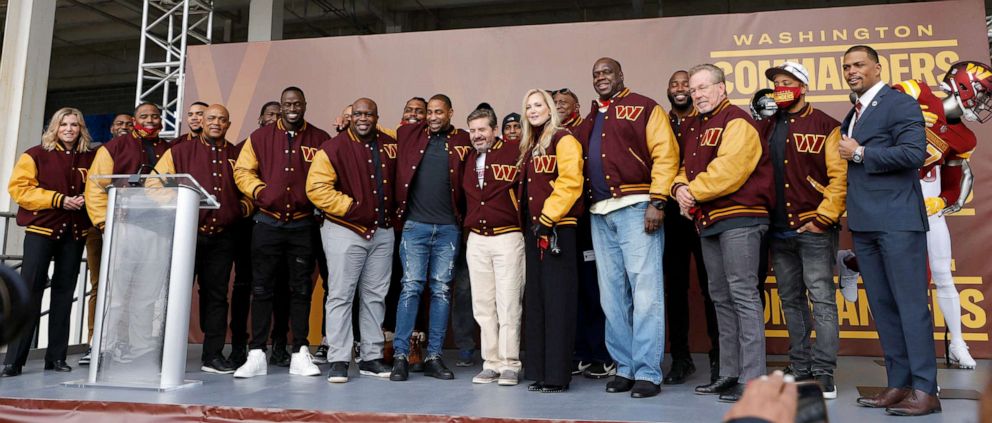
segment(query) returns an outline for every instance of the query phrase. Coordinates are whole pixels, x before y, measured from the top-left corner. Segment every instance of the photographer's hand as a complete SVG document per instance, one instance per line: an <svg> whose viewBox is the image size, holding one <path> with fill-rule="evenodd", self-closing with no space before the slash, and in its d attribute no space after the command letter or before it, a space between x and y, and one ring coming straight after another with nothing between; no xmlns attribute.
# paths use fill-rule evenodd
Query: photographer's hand
<svg viewBox="0 0 992 423"><path fill-rule="evenodd" d="M724 417L725 422L746 418L756 418L775 423L791 423L795 421L798 393L796 385L791 379L787 381L781 371L776 371L771 375L752 380L748 385L742 397L727 413Z"/></svg>

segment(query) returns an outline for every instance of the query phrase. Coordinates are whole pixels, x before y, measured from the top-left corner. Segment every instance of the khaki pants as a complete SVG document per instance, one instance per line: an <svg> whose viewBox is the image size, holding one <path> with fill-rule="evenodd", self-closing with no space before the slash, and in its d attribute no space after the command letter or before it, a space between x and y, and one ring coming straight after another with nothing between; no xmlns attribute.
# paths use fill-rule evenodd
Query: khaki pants
<svg viewBox="0 0 992 423"><path fill-rule="evenodd" d="M516 232L493 236L486 236L470 233L468 237L466 255L470 278L473 309L473 314L480 328L481 338L481 354L484 361L483 368L501 372L507 370L520 371L521 365L519 358L523 290L525 265L524 238L521 233Z"/></svg>
<svg viewBox="0 0 992 423"><path fill-rule="evenodd" d="M96 307L97 293L99 281L100 262L101 258L103 241L101 231L93 226L87 235L86 242L86 250L87 264L91 288L91 292L88 298L88 313L87 317L88 331L88 342L92 339L94 328Z"/></svg>

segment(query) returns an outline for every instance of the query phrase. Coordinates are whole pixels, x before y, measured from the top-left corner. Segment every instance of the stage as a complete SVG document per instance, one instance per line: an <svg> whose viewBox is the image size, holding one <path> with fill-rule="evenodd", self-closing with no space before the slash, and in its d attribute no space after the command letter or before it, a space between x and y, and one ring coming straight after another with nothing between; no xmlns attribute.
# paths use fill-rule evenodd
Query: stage
<svg viewBox="0 0 992 423"><path fill-rule="evenodd" d="M568 393L548 394L528 392L525 383L512 387L471 384L471 377L481 369L481 364L468 368L454 368L454 353L448 355L446 362L457 375L454 381L441 381L412 372L408 382L393 382L358 375L356 364L351 366L351 381L345 384L326 383L327 365L320 365L326 376L316 377L289 376L287 368L269 366L269 376L238 380L228 375L207 374L199 371L200 345L190 345L186 379L202 380L203 385L164 393L101 388L91 389L64 387L61 383L86 378L86 368L75 365L80 355L70 356L71 373L43 371L43 360L30 360L19 377L0 379L0 422L58 421L64 423L84 422L149 421L225 422L230 421L399 421L417 422L460 421L619 421L718 422L730 406L713 397L694 395L692 388L709 380L705 355L695 355L697 371L685 385L663 386L660 396L648 399L634 399L625 394L607 394L604 390L605 381L575 377ZM876 364L874 357L841 357L836 377L839 392L838 399L827 401L831 422L879 421L886 418L882 410L862 408L856 405L857 387L884 384L884 368ZM939 381L943 389L981 390L992 365L988 360L979 360L978 371L939 369ZM968 422L977 421L977 401L942 399L943 413L915 419L914 422ZM783 357L769 357L769 361L782 361Z"/></svg>

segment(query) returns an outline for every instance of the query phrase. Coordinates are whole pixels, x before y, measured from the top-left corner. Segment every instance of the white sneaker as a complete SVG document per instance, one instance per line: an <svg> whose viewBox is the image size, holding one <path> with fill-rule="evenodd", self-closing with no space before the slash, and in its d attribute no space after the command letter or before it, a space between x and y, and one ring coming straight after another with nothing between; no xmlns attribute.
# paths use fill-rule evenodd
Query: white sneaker
<svg viewBox="0 0 992 423"><path fill-rule="evenodd" d="M267 373L267 365L265 352L260 349L251 349L248 353L246 362L234 372L233 376L236 378L249 378L268 374Z"/></svg>
<svg viewBox="0 0 992 423"><path fill-rule="evenodd" d="M855 255L851 250L838 250L837 255L836 262L838 270L840 289L843 297L849 302L856 302L858 298L858 291L857 284L860 274L846 266L844 260Z"/></svg>
<svg viewBox="0 0 992 423"><path fill-rule="evenodd" d="M299 352L292 354L289 373L293 375L310 376L318 376L322 373L317 365L313 363L313 358L307 346L301 346Z"/></svg>
<svg viewBox="0 0 992 423"><path fill-rule="evenodd" d="M950 344L948 353L949 359L952 363L957 364L959 368L966 369L973 369L978 365L969 352L968 346L963 342L959 344Z"/></svg>

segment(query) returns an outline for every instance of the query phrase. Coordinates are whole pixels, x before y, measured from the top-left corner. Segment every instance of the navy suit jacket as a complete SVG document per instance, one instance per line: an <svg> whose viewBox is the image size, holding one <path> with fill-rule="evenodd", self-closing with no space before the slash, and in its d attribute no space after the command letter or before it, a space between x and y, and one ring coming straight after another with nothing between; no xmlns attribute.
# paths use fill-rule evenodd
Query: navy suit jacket
<svg viewBox="0 0 992 423"><path fill-rule="evenodd" d="M919 104L911 97L884 85L864 111L852 130L854 134L847 134L854 112L853 108L846 116L841 127L842 133L858 141L864 148L864 158L861 164L848 161L847 193L848 225L851 231L928 231L928 224L918 171L927 156L924 120Z"/></svg>

